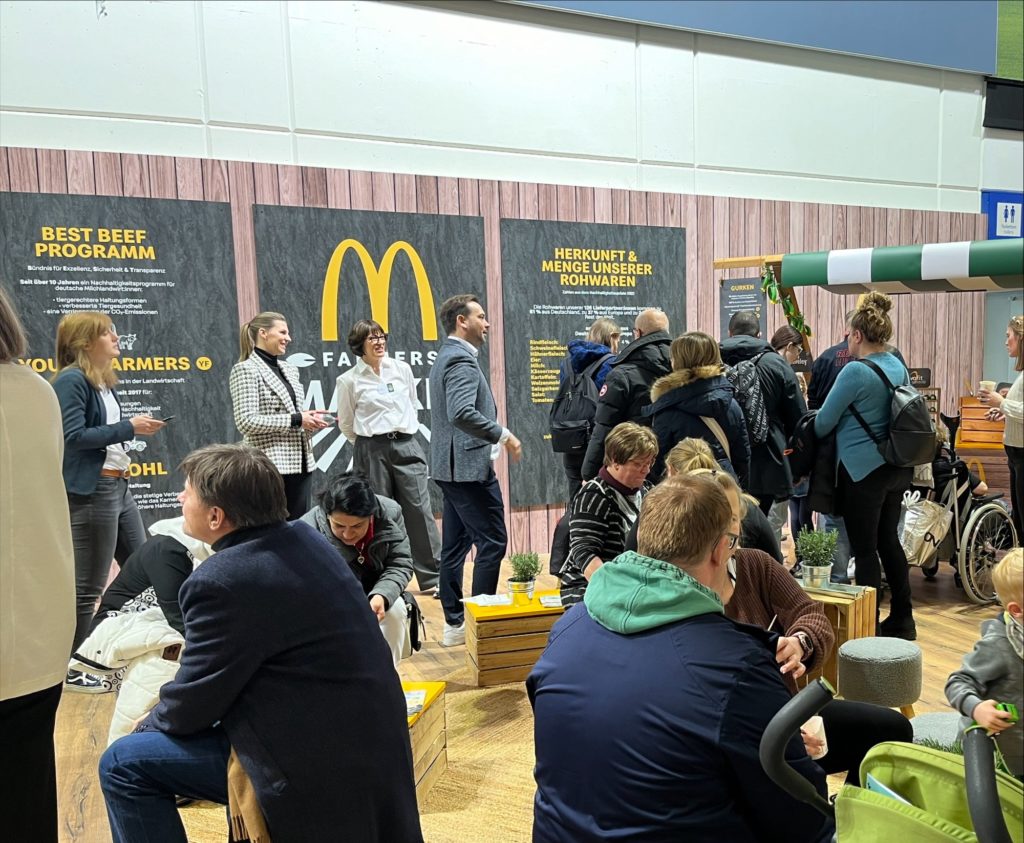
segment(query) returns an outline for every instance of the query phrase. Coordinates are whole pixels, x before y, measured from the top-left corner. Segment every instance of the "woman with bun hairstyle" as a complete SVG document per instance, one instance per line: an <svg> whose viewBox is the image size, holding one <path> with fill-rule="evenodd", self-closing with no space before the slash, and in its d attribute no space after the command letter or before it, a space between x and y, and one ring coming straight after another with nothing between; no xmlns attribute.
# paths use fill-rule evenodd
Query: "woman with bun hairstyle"
<svg viewBox="0 0 1024 843"><path fill-rule="evenodd" d="M291 342L288 326L284 316L275 312L262 312L240 327L240 358L231 371L229 385L233 406L235 424L245 443L263 452L269 457L283 477L290 521L297 519L310 509L312 473L315 466L309 435L328 426L321 418L322 411L303 410L304 391L296 367L280 359Z"/></svg>
<svg viewBox="0 0 1024 843"><path fill-rule="evenodd" d="M124 418L115 386L118 379L112 362L120 356L119 338L108 314L85 311L65 315L58 324L56 338L56 374L52 383L61 409L64 443L62 472L69 505L75 563L76 623L72 653L86 637L92 620L96 603L107 580L112 558L122 563L146 541L146 532L128 483L131 460L125 446L137 436L153 435L166 424L146 414ZM70 670L65 684L68 690L98 693L110 690L98 678Z"/></svg>
<svg viewBox="0 0 1024 843"><path fill-rule="evenodd" d="M688 437L700 438L707 442L720 466L734 475L743 487L746 483L750 457L750 448L742 409L735 400L733 388L725 377L718 343L709 335L699 332L687 332L676 338L671 345L672 373L656 380L651 389L651 405L642 412L650 417L659 445L659 454L652 470L652 478L661 478L666 455L679 441Z"/></svg>
<svg viewBox="0 0 1024 843"><path fill-rule="evenodd" d="M1010 357L1015 358L1015 370L1019 373L1005 395L998 391L979 390L978 397L980 402L990 407L986 417L993 420L1005 420L1003 441L1009 467L1012 514L1013 523L1017 531L1018 544L1024 543L1024 316L1018 315L1010 319L1006 332L1005 344Z"/></svg>
<svg viewBox="0 0 1024 843"><path fill-rule="evenodd" d="M903 493L912 484L913 468L899 468L885 462L875 442L888 438L892 392L871 365L856 365L856 361L867 361L880 368L893 386L910 384L907 369L886 347L894 332L890 317L891 299L882 293L872 292L862 295L850 321L848 344L853 361L842 369L813 423L816 435L822 437L835 430L837 438L837 480L836 499L840 515L844 517L856 566L857 584L881 587L881 567L885 570L890 592L890 614L880 625L879 634L912 640L916 637L906 556L897 534ZM871 430L874 440L855 417L854 408Z"/></svg>

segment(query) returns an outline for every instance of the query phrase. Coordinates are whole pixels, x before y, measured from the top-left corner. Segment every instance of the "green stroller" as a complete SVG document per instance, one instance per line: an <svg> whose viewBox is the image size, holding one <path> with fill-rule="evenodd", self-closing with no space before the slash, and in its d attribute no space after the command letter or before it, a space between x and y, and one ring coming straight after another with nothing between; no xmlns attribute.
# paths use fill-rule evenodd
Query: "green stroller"
<svg viewBox="0 0 1024 843"><path fill-rule="evenodd" d="M821 797L813 785L784 762L785 746L799 727L831 700L835 692L824 679L808 685L778 712L766 728L760 744L760 761L766 773L778 786L835 820L837 843L853 843L898 840L926 843L950 841L965 843L1024 843L1024 783L995 769L992 740L980 729L969 730L964 737L964 757L918 745L891 742L879 744L868 753L860 768L861 780L866 782L869 774L883 786L902 796L906 801L864 788L844 785L833 804Z"/></svg>

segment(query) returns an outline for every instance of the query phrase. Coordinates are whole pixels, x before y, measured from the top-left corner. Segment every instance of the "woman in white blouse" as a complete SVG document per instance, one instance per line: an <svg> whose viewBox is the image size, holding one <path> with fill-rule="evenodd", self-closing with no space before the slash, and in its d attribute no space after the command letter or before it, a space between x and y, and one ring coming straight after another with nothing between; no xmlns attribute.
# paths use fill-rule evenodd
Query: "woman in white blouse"
<svg viewBox="0 0 1024 843"><path fill-rule="evenodd" d="M338 427L353 446L353 469L368 479L375 493L396 500L401 507L410 541L417 582L421 591L435 591L438 581L440 538L431 508L428 487L428 466L422 449L414 437L419 428L415 381L410 366L387 355L387 334L376 320L359 320L352 328L347 339L349 347L359 359L353 367L338 378Z"/></svg>
<svg viewBox="0 0 1024 843"><path fill-rule="evenodd" d="M990 407L987 417L994 420L1005 419L1005 424L1003 440L1009 466L1011 493L1012 517L1017 533L1018 543L1024 542L1024 466L1024 316L1019 315L1013 317L1008 324L1005 343L1009 356L1016 359L1015 369L1019 374L1005 396L996 391L979 390L978 397L981 403Z"/></svg>

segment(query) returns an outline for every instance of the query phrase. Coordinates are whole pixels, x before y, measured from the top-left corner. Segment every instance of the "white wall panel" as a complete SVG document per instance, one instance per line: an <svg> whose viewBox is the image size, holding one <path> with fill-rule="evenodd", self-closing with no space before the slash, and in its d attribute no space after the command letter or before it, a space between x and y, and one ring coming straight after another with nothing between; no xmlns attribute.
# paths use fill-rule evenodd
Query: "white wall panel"
<svg viewBox="0 0 1024 843"><path fill-rule="evenodd" d="M106 2L106 14L98 17L98 4L90 1L38 2L3 2L0 14L0 108L14 107L46 111L156 117L199 122L203 120L203 90L194 3L188 2L146 3Z"/></svg>
<svg viewBox="0 0 1024 843"><path fill-rule="evenodd" d="M981 130L982 82L976 76L548 12L476 0L459 3L315 2L308 0L184 0L104 3L102 16L94 0L0 2L0 144L205 156L401 172L767 198L977 212L980 188L1024 189L1024 145L1019 134Z"/></svg>
<svg viewBox="0 0 1024 843"><path fill-rule="evenodd" d="M210 122L291 129L288 61L286 47L287 31L283 5L276 2L203 2L201 6L207 81L208 115Z"/></svg>

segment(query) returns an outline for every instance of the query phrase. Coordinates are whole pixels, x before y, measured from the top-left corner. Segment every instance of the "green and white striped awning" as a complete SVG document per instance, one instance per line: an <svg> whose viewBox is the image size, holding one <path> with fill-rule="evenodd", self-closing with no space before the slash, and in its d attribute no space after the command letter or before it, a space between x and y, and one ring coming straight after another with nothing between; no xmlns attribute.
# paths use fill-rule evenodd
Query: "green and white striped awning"
<svg viewBox="0 0 1024 843"><path fill-rule="evenodd" d="M889 294L920 292L945 292L1019 290L1024 286L1024 239L1012 239L929 244L908 246L849 249L783 255L781 281L785 287L824 286L831 292L847 294L876 290Z"/></svg>

